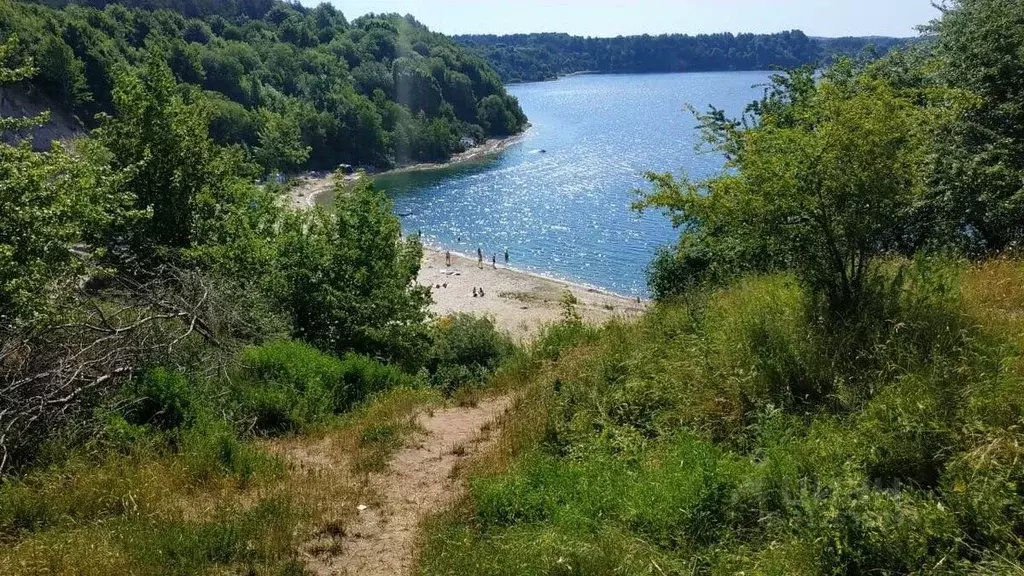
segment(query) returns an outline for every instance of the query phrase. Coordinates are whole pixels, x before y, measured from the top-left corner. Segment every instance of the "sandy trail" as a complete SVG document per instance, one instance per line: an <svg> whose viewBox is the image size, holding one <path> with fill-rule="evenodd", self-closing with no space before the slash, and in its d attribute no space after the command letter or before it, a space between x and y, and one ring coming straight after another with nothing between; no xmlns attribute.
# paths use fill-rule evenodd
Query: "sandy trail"
<svg viewBox="0 0 1024 576"><path fill-rule="evenodd" d="M424 432L415 436L407 446L393 455L386 472L370 475L368 481L370 487L381 495L379 501L361 511L338 534L318 536L319 541L308 542L306 549L328 550L317 555L306 555L306 568L316 575L355 575L366 576L407 574L412 572L419 523L427 516L442 509L460 495L462 486L455 471L459 461L487 447L492 440L491 429L511 405L508 397L481 401L477 406L444 409L421 415L417 420Z"/></svg>
<svg viewBox="0 0 1024 576"><path fill-rule="evenodd" d="M575 308L585 321L599 324L616 317L630 318L640 314L646 309L647 303L639 303L634 299L506 268L502 263L494 267L488 258L480 268L477 260L452 254L452 266L447 266L444 252L426 248L418 282L431 288L434 301L430 311L440 316L461 312L492 316L498 327L521 339L528 339L536 335L543 325L559 321L563 315L563 299L567 290L579 301ZM483 289L484 297L473 297L473 287ZM503 255L498 255L498 260L503 260Z"/></svg>

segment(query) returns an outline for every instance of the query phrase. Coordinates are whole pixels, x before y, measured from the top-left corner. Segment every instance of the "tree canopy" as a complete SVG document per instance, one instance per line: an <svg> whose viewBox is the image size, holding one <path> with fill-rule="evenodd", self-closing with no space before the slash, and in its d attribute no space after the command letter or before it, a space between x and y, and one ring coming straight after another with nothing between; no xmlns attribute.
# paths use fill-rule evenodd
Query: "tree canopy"
<svg viewBox="0 0 1024 576"><path fill-rule="evenodd" d="M433 33L413 18L394 15L369 15L350 22L328 3L312 9L270 0L220 3L152 0L78 3L48 2L44 5L12 0L0 0L0 38L21 37L17 57L32 60L39 70L31 85L91 128L100 124L99 114L116 112L114 83L122 68L144 69L150 54L166 61L176 82L194 87L211 102L208 119L215 143L249 148L265 172L301 169L334 169L340 163L385 167L415 161L444 159L464 149L465 141L520 132L527 121L516 100L507 94L499 77L486 63L441 34Z"/></svg>
<svg viewBox="0 0 1024 576"><path fill-rule="evenodd" d="M763 99L750 105L742 118L732 119L717 110L698 115L707 142L727 159L723 173L698 183L664 174L649 174L653 189L642 192L637 209L666 209L682 232L677 248L660 253L651 269L651 287L658 297L677 294L702 283L719 283L745 271L792 270L829 303L830 310L844 314L859 309L871 287L874 264L893 254L912 255L923 250L953 251L970 256L1011 250L1024 244L1024 90L1024 65L1019 48L1024 42L1024 5L1003 0L960 0L944 4L942 17L925 28L925 41L875 61L841 59L817 75L811 68L775 75Z"/></svg>
<svg viewBox="0 0 1024 576"><path fill-rule="evenodd" d="M892 38L812 38L797 30L772 34L705 34L694 36L677 34L652 36L648 35L610 38L581 37L555 33L520 34L502 36L490 35L461 35L454 38L489 62L506 82L549 80L562 75L579 72L613 73L688 72L742 70L766 70L778 67L788 68L812 64L825 63L840 55L854 57L866 49L873 55L883 54L907 40Z"/></svg>

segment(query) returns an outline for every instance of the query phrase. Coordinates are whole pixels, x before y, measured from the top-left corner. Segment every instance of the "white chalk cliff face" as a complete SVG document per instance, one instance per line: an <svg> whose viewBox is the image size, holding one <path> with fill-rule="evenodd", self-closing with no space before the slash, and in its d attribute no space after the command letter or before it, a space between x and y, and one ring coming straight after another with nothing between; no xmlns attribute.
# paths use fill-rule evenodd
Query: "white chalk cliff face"
<svg viewBox="0 0 1024 576"><path fill-rule="evenodd" d="M31 130L33 148L37 150L47 150L53 141L66 141L85 135L86 131L76 119L65 113L59 111L59 107L50 102L46 97L36 91L26 90L21 87L0 87L0 116L19 118L35 116L46 111L50 111L50 118L48 122ZM5 133L0 136L3 142L12 143L22 138L28 131L23 131L19 133Z"/></svg>

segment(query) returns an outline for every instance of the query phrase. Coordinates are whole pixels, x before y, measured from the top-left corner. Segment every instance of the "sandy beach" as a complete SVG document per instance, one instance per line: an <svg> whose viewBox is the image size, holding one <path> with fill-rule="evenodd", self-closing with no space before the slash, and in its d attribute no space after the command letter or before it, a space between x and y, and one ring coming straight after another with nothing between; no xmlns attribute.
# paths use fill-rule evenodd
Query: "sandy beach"
<svg viewBox="0 0 1024 576"><path fill-rule="evenodd" d="M343 177L346 182L354 182L365 176L377 177L407 172L435 170L451 167L460 164L478 161L500 153L521 140L526 133L525 131L519 134L505 138L497 139L490 139L461 153L455 155L448 161L441 163L423 163L401 167L386 171L370 174L361 171ZM335 182L335 174L327 174L320 176L312 176L306 175L298 177L295 183L289 190L289 202L293 208L302 209L314 206L322 196L333 189Z"/></svg>
<svg viewBox="0 0 1024 576"><path fill-rule="evenodd" d="M516 256L512 253L511 268L505 266L501 255L497 267L492 267L489 256L481 269L475 258L452 254L451 266L446 266L445 251L427 247L418 280L420 284L431 288L433 301L430 311L440 317L462 312L493 317L499 327L518 339L529 339L537 335L543 325L559 321L563 315L562 301L566 292L571 292L578 302L575 307L586 322L601 323L616 317L627 318L639 315L646 307L646 303L638 303L635 299L514 269ZM454 157L448 162L440 164L419 164L376 174L376 176L401 172L438 169L485 158L499 153L520 140L521 134L508 138L491 140ZM306 209L315 205L323 195L332 191L336 175L328 174L319 177L302 176L290 191L290 203L294 209ZM361 172L343 177L352 183L365 176ZM483 296L473 297L473 288L482 289Z"/></svg>
<svg viewBox="0 0 1024 576"><path fill-rule="evenodd" d="M476 259L452 254L452 266L446 266L444 251L427 248L418 280L423 285L431 287L434 301L430 311L440 316L461 312L491 316L499 327L519 339L529 339L535 336L543 325L561 320L563 311L561 303L566 290L571 292L579 302L576 308L586 322L601 323L616 317L628 318L638 316L646 307L647 303L637 303L636 299L621 296L504 267L501 262L494 269L488 258L481 269ZM484 297L473 298L473 287L484 289Z"/></svg>

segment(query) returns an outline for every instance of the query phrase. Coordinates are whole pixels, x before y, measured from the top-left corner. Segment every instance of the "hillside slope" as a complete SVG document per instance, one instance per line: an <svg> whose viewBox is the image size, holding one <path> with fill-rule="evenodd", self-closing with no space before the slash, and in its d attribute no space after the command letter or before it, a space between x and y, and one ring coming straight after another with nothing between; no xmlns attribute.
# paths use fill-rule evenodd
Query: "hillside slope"
<svg viewBox="0 0 1024 576"><path fill-rule="evenodd" d="M95 8L72 5L58 7L7 0L0 0L0 41L17 35L21 52L15 59L30 57L39 71L33 85L62 109L94 127L98 114L113 112L112 89L116 72L121 66L138 67L148 52L156 52L169 63L177 81L205 94L212 134L218 143L245 145L266 170L331 169L342 163L387 167L410 162L443 160L475 141L518 133L527 122L516 100L506 93L498 76L487 64L442 35L434 33L411 17L371 15L351 22L327 3L313 9L275 1L230 3L180 2L94 2Z"/></svg>
<svg viewBox="0 0 1024 576"><path fill-rule="evenodd" d="M904 284L892 315L861 333L821 325L807 292L785 275L750 277L681 304L661 304L637 322L595 327L564 325L551 330L534 349L546 360L520 376L527 383L494 452L470 467L470 496L429 526L419 575L663 574L757 575L902 574L1020 574L1024 566L1020 536L1024 494L1021 423L1023 412L1024 265L1004 259L970 267L954 265L916 269L927 280Z"/></svg>

